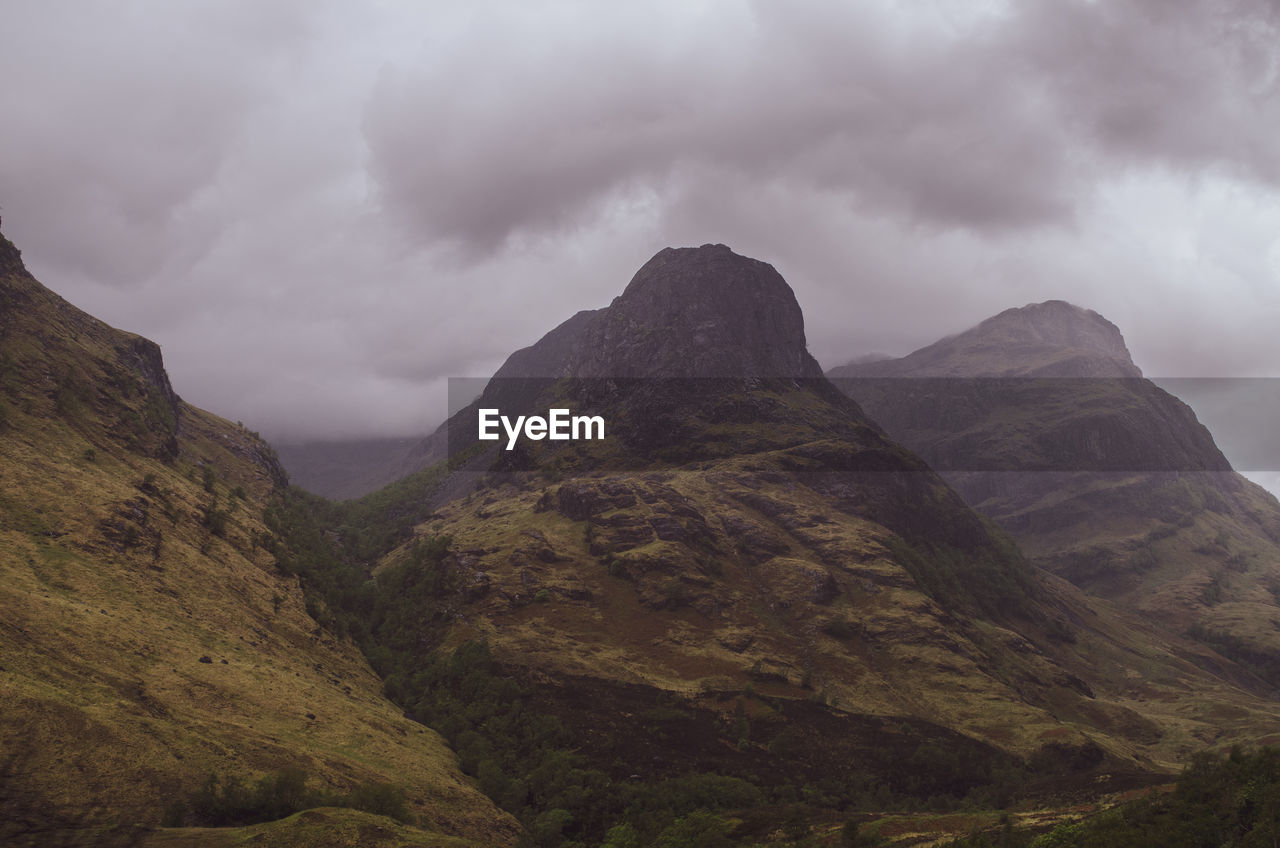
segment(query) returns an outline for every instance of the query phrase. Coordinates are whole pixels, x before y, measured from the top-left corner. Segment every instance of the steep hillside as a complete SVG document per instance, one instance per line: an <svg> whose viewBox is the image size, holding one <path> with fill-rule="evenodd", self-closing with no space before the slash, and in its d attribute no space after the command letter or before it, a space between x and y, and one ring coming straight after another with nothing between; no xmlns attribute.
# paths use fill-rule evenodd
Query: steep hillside
<svg viewBox="0 0 1280 848"><path fill-rule="evenodd" d="M1116 327L1095 313L1056 301L1007 311L958 336L945 339L901 359L844 366L829 374L896 438L921 453L971 504L1010 531L1037 565L1232 656L1266 680L1269 688L1280 687L1280 605L1280 506L1271 495L1235 473L1188 406L1140 376Z"/></svg>
<svg viewBox="0 0 1280 848"><path fill-rule="evenodd" d="M28 275L14 246L0 236L0 641L0 842L10 845L145 843L149 839L180 839L184 830L152 832L165 816L200 823L193 795L211 773L252 786L261 777L290 769L333 797L390 783L384 799L403 791L406 817L432 831L491 845L513 842L516 825L473 788L436 734L408 720L381 695L381 684L357 650L321 631L308 614L297 578L280 572L270 551L278 546L261 517L285 480L273 453L256 435L181 401L169 384L156 344L111 328L67 304ZM382 827L388 820L352 810L341 814L348 827ZM420 836L383 844L422 844L424 830L408 828Z"/></svg>

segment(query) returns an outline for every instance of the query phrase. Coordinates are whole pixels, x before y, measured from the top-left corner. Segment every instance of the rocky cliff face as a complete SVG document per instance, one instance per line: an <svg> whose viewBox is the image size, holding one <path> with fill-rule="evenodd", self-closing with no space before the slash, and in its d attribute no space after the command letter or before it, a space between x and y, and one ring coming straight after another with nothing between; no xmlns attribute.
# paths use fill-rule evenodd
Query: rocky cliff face
<svg viewBox="0 0 1280 848"><path fill-rule="evenodd" d="M623 292L584 329L573 354L570 373L582 378L691 378L820 377L821 370L806 349L802 312L790 288L771 265L735 254L725 245L707 245L697 248L667 248L655 255L637 273Z"/></svg>
<svg viewBox="0 0 1280 848"><path fill-rule="evenodd" d="M530 346L514 352L486 385L480 398L410 450L403 472L408 474L461 453L472 445L477 408L498 408L506 414L545 413L548 389L557 379L571 378L559 397L581 413L609 412L630 452L640 452L640 465L663 449L699 446L688 415L671 413L676 406L687 413L690 404L709 403L763 379L804 379L815 383L837 405L844 402L823 380L820 367L807 350L802 313L790 287L771 265L736 254L723 244L694 248L664 248L644 265L607 308L579 312ZM707 412L725 426L744 416L757 424L757 433L766 433L771 407L750 403L744 406L720 405ZM443 490L451 497L469 491L456 480ZM475 472L479 464L474 460L466 467Z"/></svg>
<svg viewBox="0 0 1280 848"><path fill-rule="evenodd" d="M574 354L584 335L604 310L582 310L547 333L537 343L513 352L493 376L498 379L555 378L573 375L578 368Z"/></svg>
<svg viewBox="0 0 1280 848"><path fill-rule="evenodd" d="M110 328L42 286L27 271L15 246L0 238L0 329L4 334L4 357L0 367L15 386L21 381L47 387L44 399L51 402L50 413L71 423L98 448L121 446L134 453L172 461L179 452L178 433L184 406L168 380L159 346L150 340Z"/></svg>

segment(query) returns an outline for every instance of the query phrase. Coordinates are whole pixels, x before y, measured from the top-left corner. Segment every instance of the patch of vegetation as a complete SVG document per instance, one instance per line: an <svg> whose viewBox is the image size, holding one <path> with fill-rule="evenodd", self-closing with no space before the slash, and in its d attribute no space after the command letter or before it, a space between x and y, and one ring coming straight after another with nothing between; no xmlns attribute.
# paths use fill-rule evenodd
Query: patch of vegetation
<svg viewBox="0 0 1280 848"><path fill-rule="evenodd" d="M1029 612L1030 602L1039 594L1032 571L1015 545L1001 534L993 532L994 545L969 551L940 544L909 543L897 537L891 538L887 544L893 556L911 575L924 592L945 607L972 611L997 620L1005 619L1011 614L1024 615Z"/></svg>
<svg viewBox="0 0 1280 848"><path fill-rule="evenodd" d="M851 638L856 635L858 631L854 624L843 618L833 618L825 621L821 624L819 629L825 634L837 639L844 639Z"/></svg>
<svg viewBox="0 0 1280 848"><path fill-rule="evenodd" d="M1280 656L1258 649L1245 640L1230 633L1212 629L1198 623L1192 625L1186 633L1189 637L1210 647L1215 651L1246 669L1273 687L1280 689Z"/></svg>
<svg viewBox="0 0 1280 848"><path fill-rule="evenodd" d="M369 564L411 538L413 527L424 521L432 512L431 497L442 480L446 470L443 465L437 465L408 476L362 498L334 505L333 526L337 528L343 554L352 561Z"/></svg>
<svg viewBox="0 0 1280 848"><path fill-rule="evenodd" d="M169 827L192 825L215 827L233 827L282 819L306 809L325 806L348 807L391 817L403 823L411 823L403 790L390 784L380 783L361 784L346 794L339 794L309 787L309 777L304 769L291 767L263 776L251 785L238 776L224 778L212 773L201 787L184 800L175 800L166 806L162 824Z"/></svg>
<svg viewBox="0 0 1280 848"><path fill-rule="evenodd" d="M202 523L212 535L225 538L230 512L225 508L220 507L216 494L207 506L203 507Z"/></svg>
<svg viewBox="0 0 1280 848"><path fill-rule="evenodd" d="M1265 747L1249 754L1234 747L1226 758L1207 753L1198 755L1179 777L1173 793L1128 802L1077 822L1059 825L1047 834L1005 829L999 832L977 834L949 843L956 848L986 848L992 845L1013 848L1198 848L1202 846L1271 846L1280 842L1280 749Z"/></svg>
<svg viewBox="0 0 1280 848"><path fill-rule="evenodd" d="M71 421L79 422L85 414L91 399L91 394L85 383L72 369L68 368L58 380L54 395L55 409L60 416Z"/></svg>
<svg viewBox="0 0 1280 848"><path fill-rule="evenodd" d="M696 774L656 781L617 779L586 762L574 749L575 735L557 718L531 707L530 691L496 665L486 644L468 641L450 653L436 653L423 661L406 652L397 657L408 662L386 678L389 697L405 705L412 717L440 731L457 753L463 771L476 777L482 791L520 819L527 829L526 843L535 846L575 845L604 838L607 844L627 844L634 836L636 845L697 845L722 843L675 841L680 833L702 834L713 818L723 825L718 832L728 831L718 812L757 806L767 801L763 790L742 778L713 774Z"/></svg>

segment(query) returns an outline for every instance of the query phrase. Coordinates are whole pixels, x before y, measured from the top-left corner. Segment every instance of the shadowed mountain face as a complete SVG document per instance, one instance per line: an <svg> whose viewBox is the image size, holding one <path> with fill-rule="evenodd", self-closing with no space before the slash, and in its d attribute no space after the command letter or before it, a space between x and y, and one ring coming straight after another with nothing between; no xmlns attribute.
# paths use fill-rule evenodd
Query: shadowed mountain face
<svg viewBox="0 0 1280 848"><path fill-rule="evenodd" d="M934 515L919 506L924 494L940 482L908 452L884 438L853 403L831 387L806 349L802 314L789 286L770 265L736 254L723 245L664 250L645 264L608 308L578 314L533 345L513 354L485 387L479 399L452 419L452 455L475 445L475 410L495 407L505 414L545 412L550 406L567 404L577 412L603 417L610 435L606 444L561 447L548 442L523 444L514 452L493 447L482 459L498 458L495 469L598 472L641 471L754 454L785 458L781 465L809 485L839 488L848 507L910 536L927 526L938 542L965 547L991 544L985 528L947 492Z"/></svg>
<svg viewBox="0 0 1280 848"><path fill-rule="evenodd" d="M962 334L938 342L901 359L848 365L829 371L834 381L895 437L918 452L974 506L1009 530L1037 564L1099 595L1130 605L1175 631L1189 633L1245 663L1274 686L1280 685L1280 642L1273 633L1280 614L1272 587L1280 588L1280 508L1270 495L1234 472L1188 405L1140 377L1115 326L1095 313L1056 301L1007 311Z"/></svg>
<svg viewBox="0 0 1280 848"><path fill-rule="evenodd" d="M107 326L50 292L26 272L16 247L0 236L0 703L0 845L148 845L167 806L186 803L213 772L252 787L264 774L291 768L307 774L313 788L342 793L360 784L392 783L403 787L411 814L427 827L490 845L514 842L515 824L463 779L451 754L434 733L405 719L382 695L381 684L357 650L319 630L308 612L298 579L281 571L265 513L276 501L285 477L269 446L247 430L182 402L169 384L157 344ZM324 817L336 833L380 826L385 820L349 809ZM297 821L270 827L273 844L296 844L307 824ZM398 829L381 844L418 844L423 832ZM230 844L240 832L230 828L200 844Z"/></svg>

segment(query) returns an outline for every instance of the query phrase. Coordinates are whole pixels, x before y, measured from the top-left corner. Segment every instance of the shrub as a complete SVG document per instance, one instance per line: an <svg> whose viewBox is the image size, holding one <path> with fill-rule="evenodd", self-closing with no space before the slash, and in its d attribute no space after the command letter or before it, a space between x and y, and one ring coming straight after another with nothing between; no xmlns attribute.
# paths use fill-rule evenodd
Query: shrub
<svg viewBox="0 0 1280 848"><path fill-rule="evenodd" d="M402 822L410 822L404 790L390 783L363 783L354 789L343 799L343 805L375 814L388 816Z"/></svg>
<svg viewBox="0 0 1280 848"><path fill-rule="evenodd" d="M343 806L393 818L404 823L410 822L403 790L391 784L374 782L358 785L346 795L338 795L310 788L308 773L300 767L290 766L262 777L251 787L236 775L225 779L214 773L186 800L173 800L166 805L163 820L166 826L182 826L189 814L195 823L212 827L245 825L281 819L303 810L320 806Z"/></svg>
<svg viewBox="0 0 1280 848"><path fill-rule="evenodd" d="M220 537L225 536L229 514L228 510L220 508L216 498L205 508L202 523L213 535Z"/></svg>

